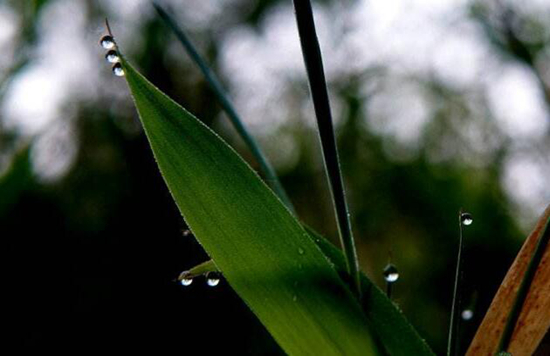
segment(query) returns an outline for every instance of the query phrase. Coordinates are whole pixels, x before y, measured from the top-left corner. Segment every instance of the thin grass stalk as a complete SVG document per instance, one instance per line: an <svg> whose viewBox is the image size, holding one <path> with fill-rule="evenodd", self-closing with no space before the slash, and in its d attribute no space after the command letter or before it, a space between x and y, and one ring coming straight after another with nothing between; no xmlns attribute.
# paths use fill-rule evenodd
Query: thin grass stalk
<svg viewBox="0 0 550 356"><path fill-rule="evenodd" d="M170 28L193 61L199 68L208 84L214 93L222 108L225 112L239 135L245 143L258 163L266 181L271 188L291 212L295 214L295 210L286 192L277 176L275 171L265 156L255 139L251 136L227 95L220 82L182 29L168 13L155 1L153 1L153 6L165 24Z"/></svg>
<svg viewBox="0 0 550 356"><path fill-rule="evenodd" d="M459 319L461 300L460 301L462 285L462 270L463 238L463 212L461 208L458 215L459 223L459 241L457 261L455 275L453 295L451 311L450 325L449 329L447 351L447 356L453 356L458 355L458 333L460 318Z"/></svg>
<svg viewBox="0 0 550 356"><path fill-rule="evenodd" d="M324 161L335 211L340 240L346 259L347 269L352 279L357 295L361 295L358 259L352 233L350 217L347 206L339 161L328 94L319 43L317 38L310 0L294 0L294 5L302 51L308 76L310 89L316 114Z"/></svg>

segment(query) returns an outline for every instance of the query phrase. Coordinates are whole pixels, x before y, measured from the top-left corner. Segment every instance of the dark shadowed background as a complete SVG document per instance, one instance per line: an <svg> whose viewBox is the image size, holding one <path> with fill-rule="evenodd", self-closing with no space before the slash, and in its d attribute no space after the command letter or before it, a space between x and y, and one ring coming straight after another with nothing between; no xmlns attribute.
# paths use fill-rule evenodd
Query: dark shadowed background
<svg viewBox="0 0 550 356"><path fill-rule="evenodd" d="M154 83L213 128L257 169L255 162L226 119L205 81L147 0L124 1L10 0L0 3L0 233L6 261L4 291L10 342L21 351L109 352L280 354L278 346L224 280L213 289L200 278L187 288L173 282L178 273L208 259L197 242L182 232L187 228L159 175L123 79L113 76L97 41L104 32L103 19L107 17L126 56ZM473 311L473 318L463 322L462 343L467 345L519 247L550 198L550 7L548 1L324 1L313 2L335 117L342 164L362 268L381 286L383 269L390 257L401 273L393 295L411 321L439 354L445 349L458 236L457 215L461 207L473 214L474 222L465 232L464 304ZM316 129L290 0L189 0L164 2L220 76L241 115L274 164L303 221L337 242L336 231L316 134Z"/></svg>

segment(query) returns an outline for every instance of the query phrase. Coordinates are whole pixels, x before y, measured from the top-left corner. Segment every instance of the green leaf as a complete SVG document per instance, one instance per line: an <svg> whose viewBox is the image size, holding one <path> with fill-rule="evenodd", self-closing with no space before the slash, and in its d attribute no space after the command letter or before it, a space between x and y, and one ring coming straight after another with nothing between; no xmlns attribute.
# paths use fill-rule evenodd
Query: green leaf
<svg viewBox="0 0 550 356"><path fill-rule="evenodd" d="M295 355L315 354L332 355L367 355L376 354L366 319L359 304L330 263L291 213L243 160L213 132L180 106L157 89L122 58L127 81L160 170L181 212L194 234L222 272L230 285L247 304L286 352Z"/></svg>

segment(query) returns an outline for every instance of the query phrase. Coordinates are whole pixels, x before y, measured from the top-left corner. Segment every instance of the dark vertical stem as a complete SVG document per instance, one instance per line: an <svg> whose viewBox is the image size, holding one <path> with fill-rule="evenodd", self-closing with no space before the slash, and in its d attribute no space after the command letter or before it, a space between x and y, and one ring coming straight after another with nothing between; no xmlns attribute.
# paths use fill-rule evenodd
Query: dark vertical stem
<svg viewBox="0 0 550 356"><path fill-rule="evenodd" d="M173 32L188 54L199 68L211 89L212 89L222 108L225 112L239 135L245 143L258 163L263 174L268 184L275 193L282 201L292 213L296 213L290 200L278 178L273 168L267 159L256 141L249 133L228 97L220 82L204 60L181 28L175 22L169 14L159 5L155 2L152 3L154 7L161 18Z"/></svg>
<svg viewBox="0 0 550 356"><path fill-rule="evenodd" d="M393 283L391 282L386 282L386 294L389 299L391 299L392 295L392 287Z"/></svg>
<svg viewBox="0 0 550 356"><path fill-rule="evenodd" d="M112 37L114 38L112 32L107 18L105 18L105 23L107 30L108 34Z"/></svg>
<svg viewBox="0 0 550 356"><path fill-rule="evenodd" d="M463 227L462 218L463 212L461 208L458 215L459 223L459 243L457 261L454 284L454 288L452 304L449 333L448 338L447 356L458 355L458 349L459 345L458 341L458 337L460 306L461 288L462 283L461 279L462 270L461 270L463 246Z"/></svg>
<svg viewBox="0 0 550 356"><path fill-rule="evenodd" d="M338 156L336 142L331 113L320 48L316 33L310 0L294 0L294 5L302 50L318 125L324 160L336 216L340 240L346 259L348 271L354 282L357 294L360 295L359 269L358 262L345 195Z"/></svg>

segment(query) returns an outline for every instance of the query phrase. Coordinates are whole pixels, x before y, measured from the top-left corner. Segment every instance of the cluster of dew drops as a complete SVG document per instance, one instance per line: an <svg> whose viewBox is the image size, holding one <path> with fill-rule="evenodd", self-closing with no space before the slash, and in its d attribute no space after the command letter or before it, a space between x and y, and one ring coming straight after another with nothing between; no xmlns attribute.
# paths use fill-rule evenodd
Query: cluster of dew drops
<svg viewBox="0 0 550 356"><path fill-rule="evenodd" d="M104 35L100 40L100 44L104 49L108 50L105 56L106 61L112 64L112 71L115 75L121 77L125 75L124 71L120 62L120 57L116 49L116 44L113 37L110 35Z"/></svg>
<svg viewBox="0 0 550 356"><path fill-rule="evenodd" d="M214 287L218 286L221 280L221 274L218 272L212 271L205 274L206 284L210 287ZM189 271L183 271L177 279L182 286L187 287L193 283L194 279L193 277L189 277ZM191 236L192 232L189 230L184 230L183 233L184 236Z"/></svg>
<svg viewBox="0 0 550 356"><path fill-rule="evenodd" d="M221 278L219 272L207 272L205 276L207 286L211 287L215 287L219 285ZM194 279L194 278L185 277L186 272L182 272L183 277L180 277L179 280L180 284L185 287L189 286L193 283Z"/></svg>

